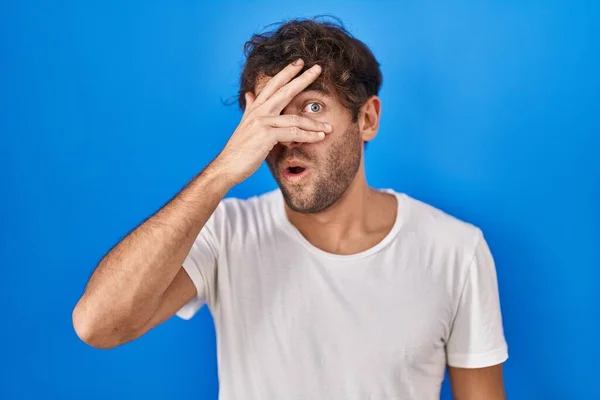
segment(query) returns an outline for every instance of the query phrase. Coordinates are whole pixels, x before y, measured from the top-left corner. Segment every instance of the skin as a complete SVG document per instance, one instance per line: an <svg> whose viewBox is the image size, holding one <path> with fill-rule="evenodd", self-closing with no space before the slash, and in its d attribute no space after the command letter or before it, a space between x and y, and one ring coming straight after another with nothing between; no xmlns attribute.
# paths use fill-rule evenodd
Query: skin
<svg viewBox="0 0 600 400"><path fill-rule="evenodd" d="M256 98L255 104L247 107L238 126L219 155L179 193L163 207L130 233L107 253L96 268L72 313L75 332L85 342L94 347L108 349L136 339L171 316L195 296L204 296L204 293L197 293L192 281L181 266L199 232L228 191L256 171L276 144L283 142L320 142L331 129L318 121L281 114L285 106L299 93L318 77L321 69L317 66L294 78L302 68L300 64L287 66L265 86L262 94Z"/></svg>
<svg viewBox="0 0 600 400"><path fill-rule="evenodd" d="M337 254L352 254L368 249L383 239L391 229L396 217L397 204L394 196L369 187L365 175L363 142L372 140L377 133L380 113L380 100L376 95L368 99L359 112L358 120L353 122L351 112L343 106L330 87L327 94L320 90L305 90L293 99L281 114L303 116L332 125L332 130L323 141L314 143L278 143L267 156L267 163L284 196L288 218L311 243L322 250ZM307 177L297 183L287 181L281 177L281 164L290 157L298 158L309 170ZM260 96L269 77L265 77L257 81L255 92Z"/></svg>
<svg viewBox="0 0 600 400"><path fill-rule="evenodd" d="M350 111L344 107L331 89L324 92L311 86L322 70L317 65L298 76L303 66L301 62L297 65L290 64L274 77L263 77L256 83L254 93L246 93L246 108L240 123L219 155L170 201L109 251L96 268L73 312L73 324L76 332L83 341L96 348L109 349L134 340L168 319L185 304L198 295L194 284L181 266L196 237L219 203L230 189L253 174L265 159L284 195L286 212L291 223L316 247L334 254L351 254L366 250L382 240L389 232L396 218L397 206L395 196L370 188L365 177L363 143L374 138L378 130L381 104L377 96L370 97L361 108L357 120L353 121ZM501 365L476 369L449 368L455 398L461 400L504 399ZM299 181L287 180L283 172L286 165L299 162L308 169L306 175Z"/></svg>
<svg viewBox="0 0 600 400"><path fill-rule="evenodd" d="M304 115L309 118L332 123L333 130L324 141L312 145L296 143L277 144L267 158L267 163L284 196L287 205L294 212L315 214L324 211L338 200L352 182L361 165L362 147L358 124L349 121L349 114L334 97L315 90L302 92L282 111L286 115ZM290 158L299 160L311 175L297 183L291 183L282 176L282 165ZM257 92L261 90L259 85Z"/></svg>
<svg viewBox="0 0 600 400"><path fill-rule="evenodd" d="M502 364L494 366L468 369L464 368L449 367L449 376L454 400L506 400L506 396L504 386Z"/></svg>
<svg viewBox="0 0 600 400"><path fill-rule="evenodd" d="M318 90L306 90L293 99L282 113L292 115L305 115L313 119L331 124L334 128L324 141L313 143L281 143L275 146L267 158L267 163L284 196L288 218L313 245L331 253L342 254L352 254L368 249L384 238L390 230L395 219L396 204L394 199L369 187L365 177L363 159L363 141L373 140L377 131L380 114L380 100L376 97L371 97L360 110L358 120L353 123L351 113L339 101L330 87L326 93ZM448 367L453 396L457 400L505 400L505 395L501 365L482 368L464 368ZM312 170L311 175L297 183L287 182L281 175L281 165L288 156L299 159ZM255 92L260 93L269 78L264 76L256 85Z"/></svg>

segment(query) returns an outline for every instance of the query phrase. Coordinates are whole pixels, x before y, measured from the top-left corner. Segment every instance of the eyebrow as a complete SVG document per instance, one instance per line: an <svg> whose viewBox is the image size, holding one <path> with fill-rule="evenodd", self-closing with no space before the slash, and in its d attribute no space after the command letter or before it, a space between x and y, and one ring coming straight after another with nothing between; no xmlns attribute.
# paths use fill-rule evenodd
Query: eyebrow
<svg viewBox="0 0 600 400"><path fill-rule="evenodd" d="M300 92L300 94L309 92L313 92L322 97L330 96L331 92L326 86L319 82L314 82ZM264 88L264 86L260 91L256 93L256 96L260 95L260 94Z"/></svg>
<svg viewBox="0 0 600 400"><path fill-rule="evenodd" d="M321 83L317 82L312 82L308 87L304 89L301 93L310 92L317 92L325 96L330 95L331 93L327 87Z"/></svg>

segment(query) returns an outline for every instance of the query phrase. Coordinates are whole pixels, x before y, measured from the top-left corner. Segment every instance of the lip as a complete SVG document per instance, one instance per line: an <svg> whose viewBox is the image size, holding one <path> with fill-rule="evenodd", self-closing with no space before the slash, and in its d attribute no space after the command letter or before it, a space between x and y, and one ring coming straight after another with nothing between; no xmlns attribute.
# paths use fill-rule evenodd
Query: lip
<svg viewBox="0 0 600 400"><path fill-rule="evenodd" d="M310 169L307 164L301 161L294 159L287 159L281 163L280 168L280 174L286 181L291 182L297 182L303 179L310 173ZM295 174L289 171L289 167L300 167L305 169L301 172Z"/></svg>
<svg viewBox="0 0 600 400"><path fill-rule="evenodd" d="M310 169L306 168L301 172L295 174L289 171L287 167L282 170L281 175L284 179L285 180L289 182L298 182L302 180L304 178L310 173Z"/></svg>
<svg viewBox="0 0 600 400"><path fill-rule="evenodd" d="M293 158L288 158L281 163L281 167L285 169L289 168L290 167L301 167L307 169L308 165L304 162L300 160Z"/></svg>

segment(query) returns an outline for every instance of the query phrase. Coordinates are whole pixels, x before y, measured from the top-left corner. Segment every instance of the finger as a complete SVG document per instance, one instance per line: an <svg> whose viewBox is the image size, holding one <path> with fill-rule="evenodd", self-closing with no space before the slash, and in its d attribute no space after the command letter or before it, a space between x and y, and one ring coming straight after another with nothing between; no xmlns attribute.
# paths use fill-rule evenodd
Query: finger
<svg viewBox="0 0 600 400"><path fill-rule="evenodd" d="M256 98L257 104L262 104L268 99L283 86L295 77L302 69L304 65L304 61L300 59L289 64L268 81L262 90Z"/></svg>
<svg viewBox="0 0 600 400"><path fill-rule="evenodd" d="M302 143L311 143L321 141L325 137L325 133L321 131L317 132L304 130L296 127L288 127L284 128L271 128L271 131L275 137L278 142L285 143L295 142Z"/></svg>
<svg viewBox="0 0 600 400"><path fill-rule="evenodd" d="M322 131L327 133L331 131L332 128L330 124L321 122L316 120L291 114L293 115L283 115L268 117L264 117L263 120L267 125L278 128L298 127L304 130L315 131L317 132Z"/></svg>
<svg viewBox="0 0 600 400"><path fill-rule="evenodd" d="M269 104L269 110L274 114L279 114L292 100L295 97L305 89L318 78L322 70L319 65L314 65L296 78L282 87L265 102Z"/></svg>
<svg viewBox="0 0 600 400"><path fill-rule="evenodd" d="M245 99L246 103L245 108L245 112L250 109L255 100L255 97L253 93L251 92L246 92L245 95Z"/></svg>

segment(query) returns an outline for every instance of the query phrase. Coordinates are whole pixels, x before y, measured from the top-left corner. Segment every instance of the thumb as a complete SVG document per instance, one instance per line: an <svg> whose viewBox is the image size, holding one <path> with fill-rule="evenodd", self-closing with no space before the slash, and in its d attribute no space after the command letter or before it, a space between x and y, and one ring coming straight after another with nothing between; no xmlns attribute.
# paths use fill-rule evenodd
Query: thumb
<svg viewBox="0 0 600 400"><path fill-rule="evenodd" d="M251 107L255 100L255 97L253 93L251 92L246 92L245 95L246 106L245 107L245 111L249 110L250 106Z"/></svg>

